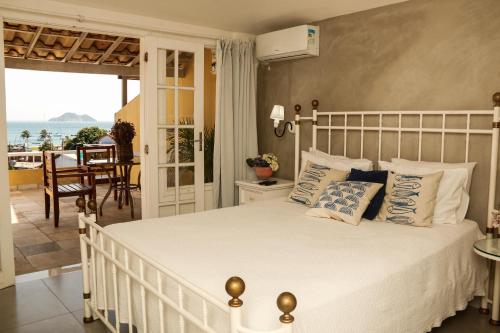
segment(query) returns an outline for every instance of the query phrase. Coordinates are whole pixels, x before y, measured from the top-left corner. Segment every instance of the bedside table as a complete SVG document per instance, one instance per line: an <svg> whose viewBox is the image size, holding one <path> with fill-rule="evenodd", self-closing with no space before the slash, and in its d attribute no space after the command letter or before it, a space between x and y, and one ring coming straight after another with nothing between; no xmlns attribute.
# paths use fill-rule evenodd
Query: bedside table
<svg viewBox="0 0 500 333"><path fill-rule="evenodd" d="M267 186L257 184L258 181L243 181L245 180L236 181L235 183L238 188L239 198L239 205L243 204L256 201L279 197L287 196L294 187L294 181L274 178L271 178L271 180L276 180L278 184Z"/></svg>
<svg viewBox="0 0 500 333"><path fill-rule="evenodd" d="M475 253L485 258L495 261L495 273L493 293L492 307L490 323L491 325L500 326L500 319L499 315L500 309L500 238L487 238L475 242L473 248ZM483 313L489 313L486 309Z"/></svg>

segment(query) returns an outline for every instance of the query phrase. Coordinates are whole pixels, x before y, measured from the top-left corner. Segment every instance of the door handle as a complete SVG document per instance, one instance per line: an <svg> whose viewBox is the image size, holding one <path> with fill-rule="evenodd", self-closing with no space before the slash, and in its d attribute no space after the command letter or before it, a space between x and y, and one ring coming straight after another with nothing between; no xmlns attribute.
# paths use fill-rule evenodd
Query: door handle
<svg viewBox="0 0 500 333"><path fill-rule="evenodd" d="M199 145L199 151L202 151L203 149L203 133L201 132L199 132L199 138L196 140L194 140L195 144L197 141Z"/></svg>

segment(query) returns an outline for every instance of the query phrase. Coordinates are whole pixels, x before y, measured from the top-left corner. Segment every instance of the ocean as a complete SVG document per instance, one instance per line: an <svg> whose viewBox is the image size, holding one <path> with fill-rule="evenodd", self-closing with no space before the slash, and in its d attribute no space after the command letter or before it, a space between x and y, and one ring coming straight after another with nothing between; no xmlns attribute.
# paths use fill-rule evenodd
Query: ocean
<svg viewBox="0 0 500 333"><path fill-rule="evenodd" d="M23 144L25 140L20 137L22 131L26 129L31 133L31 137L29 139L30 146L37 146L41 143L39 139L39 134L42 129L46 129L51 134L53 143L56 146L61 145L62 140L67 136L72 137L82 128L96 126L108 130L112 127L113 123L112 121L106 122L64 122L42 121L35 122L13 121L7 121L7 136L8 144Z"/></svg>

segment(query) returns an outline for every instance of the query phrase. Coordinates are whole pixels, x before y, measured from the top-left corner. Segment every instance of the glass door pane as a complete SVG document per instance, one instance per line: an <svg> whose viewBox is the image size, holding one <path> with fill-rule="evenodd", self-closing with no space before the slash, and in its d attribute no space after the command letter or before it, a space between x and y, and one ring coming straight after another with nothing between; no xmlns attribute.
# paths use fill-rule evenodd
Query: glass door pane
<svg viewBox="0 0 500 333"><path fill-rule="evenodd" d="M203 162L203 67L203 46L189 47L170 47L157 49L157 75L156 80L157 100L156 106L157 124L156 128L158 148L157 182L158 188L158 216L165 216L183 214L203 210L204 203L203 196L204 191Z"/></svg>

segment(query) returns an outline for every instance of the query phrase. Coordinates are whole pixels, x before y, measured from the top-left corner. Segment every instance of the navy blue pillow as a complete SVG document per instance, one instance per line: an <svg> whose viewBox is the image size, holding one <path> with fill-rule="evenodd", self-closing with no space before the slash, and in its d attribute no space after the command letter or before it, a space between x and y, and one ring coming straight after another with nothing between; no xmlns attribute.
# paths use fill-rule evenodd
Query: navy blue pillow
<svg viewBox="0 0 500 333"><path fill-rule="evenodd" d="M385 192L386 184L388 176L388 171L364 171L356 169L351 169L350 175L348 176L347 181L362 181L374 183L379 183L383 185L376 194L371 201L364 213L362 217L367 219L372 220L376 217L383 203Z"/></svg>

